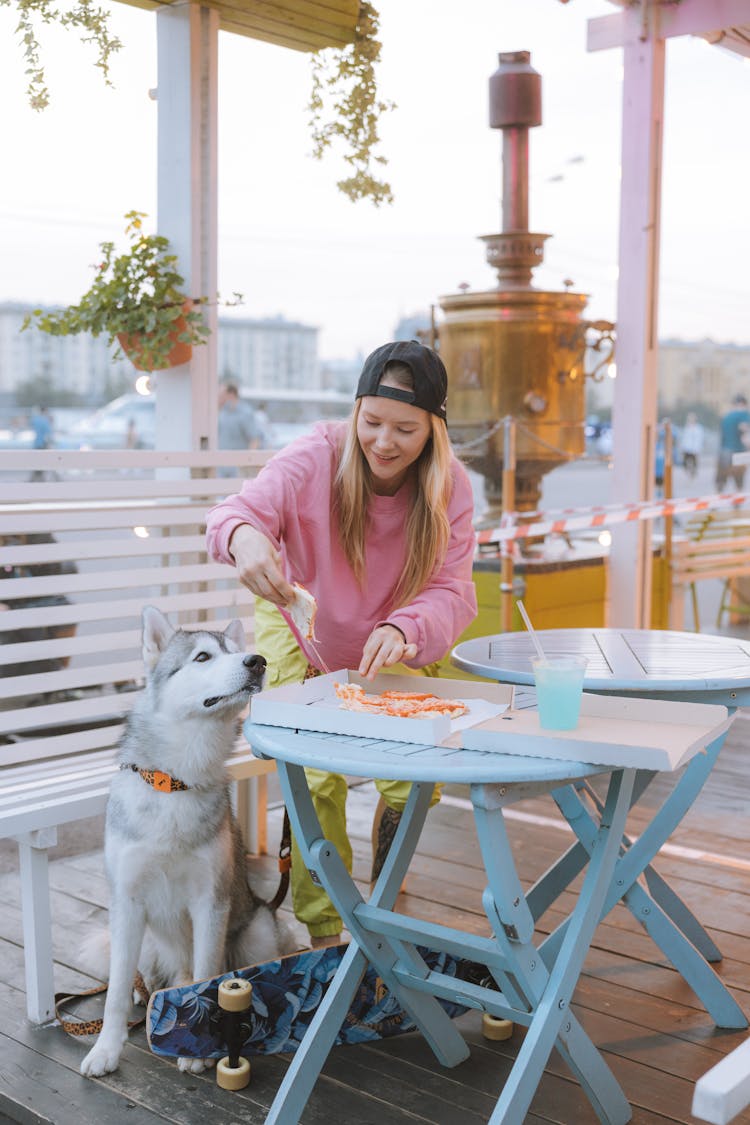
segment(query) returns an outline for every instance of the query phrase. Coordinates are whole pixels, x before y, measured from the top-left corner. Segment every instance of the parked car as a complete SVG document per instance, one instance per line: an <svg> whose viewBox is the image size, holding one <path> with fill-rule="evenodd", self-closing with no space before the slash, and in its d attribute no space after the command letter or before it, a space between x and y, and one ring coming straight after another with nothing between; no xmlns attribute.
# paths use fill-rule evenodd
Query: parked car
<svg viewBox="0 0 750 1125"><path fill-rule="evenodd" d="M612 432L610 423L601 421L594 415L586 418L585 429L586 450L589 455L608 456L612 454Z"/></svg>
<svg viewBox="0 0 750 1125"><path fill-rule="evenodd" d="M25 421L22 425L18 426L10 424L0 426L0 449L17 450L32 448L34 439L34 431Z"/></svg>
<svg viewBox="0 0 750 1125"><path fill-rule="evenodd" d="M154 448L156 424L154 397L133 393L120 396L75 424L66 432L58 435L57 445L64 448L89 449Z"/></svg>
<svg viewBox="0 0 750 1125"><path fill-rule="evenodd" d="M58 448L73 449L111 449L130 448L151 449L155 447L156 425L156 401L154 395L145 396L133 393L120 396L67 429L55 431L55 444ZM246 397L246 401L256 408L262 407L268 418L267 432L270 449L280 449L298 436L310 432L318 417L343 417L343 408L340 397L350 410L351 403L348 396L329 396L334 404L327 403L325 394L321 392L307 404L303 392L287 391L275 394L269 391L260 399L259 394ZM129 439L128 428L132 421L134 435Z"/></svg>

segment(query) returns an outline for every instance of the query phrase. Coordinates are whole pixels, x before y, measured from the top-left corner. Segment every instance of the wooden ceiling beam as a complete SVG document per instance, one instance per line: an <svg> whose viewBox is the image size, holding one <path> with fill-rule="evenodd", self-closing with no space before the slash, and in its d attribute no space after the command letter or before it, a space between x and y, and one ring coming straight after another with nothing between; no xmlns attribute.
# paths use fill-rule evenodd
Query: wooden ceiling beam
<svg viewBox="0 0 750 1125"><path fill-rule="evenodd" d="M732 50L735 43L745 48L750 34L750 0L683 0L678 4L663 4L656 0L646 0L639 10L640 20L632 20L633 11L630 9L590 19L587 25L587 50L593 51L623 46L654 34L659 38L666 39L686 35L694 35L709 38L715 33L725 33L723 38L717 36L716 41Z"/></svg>
<svg viewBox="0 0 750 1125"><path fill-rule="evenodd" d="M314 51L330 47L343 47L353 42L359 9L359 0L286 0L277 4L271 0L209 0L208 6L218 11L220 29L300 51ZM173 0L122 0L122 2L153 11L165 3L170 4Z"/></svg>

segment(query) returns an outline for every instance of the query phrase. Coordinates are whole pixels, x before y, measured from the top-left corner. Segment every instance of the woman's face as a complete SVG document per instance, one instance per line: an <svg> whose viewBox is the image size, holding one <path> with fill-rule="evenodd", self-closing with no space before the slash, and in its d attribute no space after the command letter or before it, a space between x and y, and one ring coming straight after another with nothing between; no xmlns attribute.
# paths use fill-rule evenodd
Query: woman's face
<svg viewBox="0 0 750 1125"><path fill-rule="evenodd" d="M360 401L360 408L357 420L357 436L364 455L372 474L373 488L377 495L394 495L404 482L411 467L420 456L432 432L429 413L421 408L380 396L364 396ZM384 378L383 385L391 385Z"/></svg>

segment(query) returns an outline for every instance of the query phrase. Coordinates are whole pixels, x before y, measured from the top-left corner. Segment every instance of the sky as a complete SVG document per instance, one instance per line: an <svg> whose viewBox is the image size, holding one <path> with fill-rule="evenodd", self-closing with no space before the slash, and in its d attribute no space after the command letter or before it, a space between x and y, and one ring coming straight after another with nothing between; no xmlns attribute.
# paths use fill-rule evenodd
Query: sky
<svg viewBox="0 0 750 1125"><path fill-rule="evenodd" d="M488 82L501 51L527 50L543 81L543 125L530 134L530 230L548 233L544 265L535 271L536 287L559 290L567 279L588 296L587 317L616 319L622 51L586 50L587 20L615 11L609 0L378 0L383 48L378 76L381 95L397 106L382 119L380 153L396 199L390 207L350 202L335 186L343 171L340 155L314 161L307 108L311 84L310 56L223 32L219 43L219 290L244 294L244 306L221 315L281 316L319 327L320 358L352 359L391 338L399 318L424 311L463 284L482 290L496 287L479 236L501 230L501 133L488 125ZM88 286L100 241L122 243L125 211L145 211L152 230L156 219L156 106L148 91L157 85L155 15L116 1L101 0L124 47L112 61L112 90L104 85L89 48L73 33L45 27L41 41L52 105L37 113L26 104L24 63L12 8L0 6L0 137L4 174L0 183L0 300L73 303ZM659 337L750 344L750 224L745 220L750 178L747 122L750 118L750 62L694 38L682 38L668 43L659 323Z"/></svg>

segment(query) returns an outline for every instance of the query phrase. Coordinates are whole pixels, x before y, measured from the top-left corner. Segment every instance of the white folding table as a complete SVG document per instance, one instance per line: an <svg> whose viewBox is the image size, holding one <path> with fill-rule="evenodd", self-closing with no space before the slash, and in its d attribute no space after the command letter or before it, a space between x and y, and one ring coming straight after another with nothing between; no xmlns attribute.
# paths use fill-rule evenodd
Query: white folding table
<svg viewBox="0 0 750 1125"><path fill-rule="evenodd" d="M288 1070L266 1120L289 1125L298 1122L369 961L445 1066L456 1066L470 1054L466 1043L436 998L444 998L526 1026L528 1031L489 1121L516 1125L524 1119L553 1047L557 1047L603 1122L618 1125L631 1119L630 1105L603 1058L569 1007L595 928L609 901L621 894L616 886L626 817L632 802L636 771L626 765L594 766L583 762L503 753L503 735L498 733L496 749L479 751L311 732L247 722L244 731L256 754L276 759L282 791L303 859L313 879L325 887L352 937L348 951ZM590 818L585 830L584 877L558 940L534 943L535 915L519 879L504 820L504 808L518 800L559 790L598 774L609 775L600 815ZM423 827L436 780L468 785L488 884L481 899L493 936L485 938L394 912L394 904ZM304 766L363 776L412 781L410 795L389 854L368 902L363 899L333 844L324 838L305 778ZM487 965L496 987L492 988L430 971L416 946L445 952ZM711 720L700 731L701 743L711 743L716 727L715 710L710 708ZM619 719L613 719L613 741L617 741ZM654 735L644 722L644 739ZM585 728L579 746L585 756Z"/></svg>

